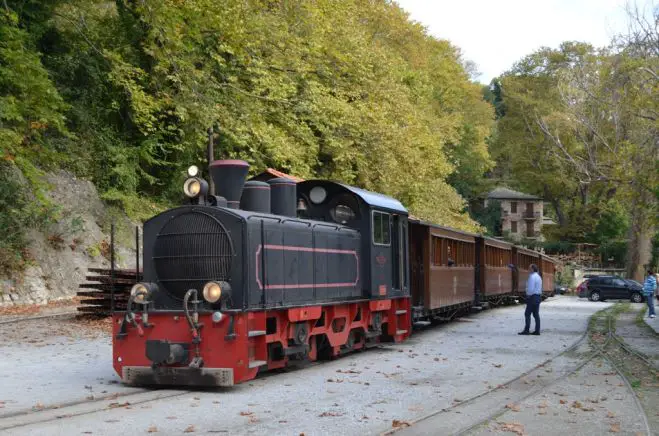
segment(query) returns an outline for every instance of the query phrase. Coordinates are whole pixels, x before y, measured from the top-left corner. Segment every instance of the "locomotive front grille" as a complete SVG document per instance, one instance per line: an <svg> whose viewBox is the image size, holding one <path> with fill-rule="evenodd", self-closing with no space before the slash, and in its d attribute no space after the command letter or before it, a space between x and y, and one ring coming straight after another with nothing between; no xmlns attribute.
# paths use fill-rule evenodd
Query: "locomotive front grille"
<svg viewBox="0 0 659 436"><path fill-rule="evenodd" d="M156 238L153 260L159 283L174 297L181 299L189 289L193 288L200 291L208 281L229 280L233 250L230 237L221 222L211 215L200 211L192 211L174 217L164 225Z"/></svg>

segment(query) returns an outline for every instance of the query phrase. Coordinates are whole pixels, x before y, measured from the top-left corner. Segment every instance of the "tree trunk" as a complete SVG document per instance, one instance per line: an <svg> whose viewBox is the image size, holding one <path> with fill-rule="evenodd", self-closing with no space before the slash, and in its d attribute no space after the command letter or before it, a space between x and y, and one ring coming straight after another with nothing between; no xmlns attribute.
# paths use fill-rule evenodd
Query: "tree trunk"
<svg viewBox="0 0 659 436"><path fill-rule="evenodd" d="M559 225L562 229L566 224L566 219L558 199L549 193L548 187L545 184L544 189L544 196L545 200L549 201L555 211Z"/></svg>
<svg viewBox="0 0 659 436"><path fill-rule="evenodd" d="M651 259L651 252L652 240L655 230L653 220L649 212L654 209L649 204L654 200L647 191L644 190L633 198L631 211L631 219L628 242L627 257L627 277L642 283L644 279L645 269L649 266Z"/></svg>

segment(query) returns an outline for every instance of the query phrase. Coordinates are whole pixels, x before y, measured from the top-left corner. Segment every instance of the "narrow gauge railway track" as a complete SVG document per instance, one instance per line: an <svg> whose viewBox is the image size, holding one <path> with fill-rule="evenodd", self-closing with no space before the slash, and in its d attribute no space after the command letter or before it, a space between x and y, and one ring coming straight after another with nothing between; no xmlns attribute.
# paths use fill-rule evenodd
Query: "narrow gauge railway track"
<svg viewBox="0 0 659 436"><path fill-rule="evenodd" d="M646 362L650 368L655 368L649 361L629 347L616 337L613 325L616 314L615 305L591 316L589 326L582 335L573 345L529 370L502 384L460 402L425 415L408 423L411 431L417 425L443 414L450 412L458 411L483 399L510 387L532 373L563 356L575 351L587 340L594 351L590 352L586 358L550 382L528 391L523 395L514 399L514 403L519 403L544 391L574 374L596 358L600 357L607 361L622 379L627 388L631 393L642 420L647 435L652 435L649 422L644 409L638 397L626 375L607 353L606 349L613 342L620 344L622 348ZM476 422L451 433L453 435L467 435L479 427L486 424L507 410L506 406L500 406L492 413ZM384 436L404 431L409 427L402 426L388 430L380 434Z"/></svg>
<svg viewBox="0 0 659 436"><path fill-rule="evenodd" d="M611 336L625 352L637 358L645 363L647 367L655 371L659 371L659 367L655 363L648 359L645 355L638 351L633 348L633 347L626 343L619 337L615 333Z"/></svg>
<svg viewBox="0 0 659 436"><path fill-rule="evenodd" d="M0 320L0 325L4 325L22 322L38 320L53 318L57 318L72 317L81 313L77 311L68 311L66 312L48 314L44 314L32 316L7 316L11 319L4 319Z"/></svg>

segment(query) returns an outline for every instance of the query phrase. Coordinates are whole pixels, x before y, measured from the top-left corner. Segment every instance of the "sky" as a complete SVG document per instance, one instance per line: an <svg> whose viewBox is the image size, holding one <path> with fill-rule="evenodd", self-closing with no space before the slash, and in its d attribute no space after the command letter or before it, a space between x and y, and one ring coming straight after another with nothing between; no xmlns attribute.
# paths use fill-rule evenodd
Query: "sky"
<svg viewBox="0 0 659 436"><path fill-rule="evenodd" d="M426 26L430 34L436 37L449 40L461 49L464 59L475 62L481 75L475 80L487 84L493 78L511 68L515 62L543 46L557 48L562 41L573 40L588 42L596 46L607 46L614 35L626 31L627 25L625 7L627 0L415 0L395 0L398 4L410 14L410 18Z"/></svg>

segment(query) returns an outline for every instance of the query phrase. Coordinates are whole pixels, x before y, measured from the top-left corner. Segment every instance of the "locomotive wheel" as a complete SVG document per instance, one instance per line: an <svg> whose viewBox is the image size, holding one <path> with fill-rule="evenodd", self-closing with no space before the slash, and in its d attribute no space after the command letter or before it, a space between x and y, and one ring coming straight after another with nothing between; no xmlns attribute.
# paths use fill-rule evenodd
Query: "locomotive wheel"
<svg viewBox="0 0 659 436"><path fill-rule="evenodd" d="M332 359L333 355L333 351L328 339L325 334L320 334L313 337L316 339L316 352L317 360L328 360Z"/></svg>

